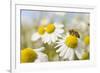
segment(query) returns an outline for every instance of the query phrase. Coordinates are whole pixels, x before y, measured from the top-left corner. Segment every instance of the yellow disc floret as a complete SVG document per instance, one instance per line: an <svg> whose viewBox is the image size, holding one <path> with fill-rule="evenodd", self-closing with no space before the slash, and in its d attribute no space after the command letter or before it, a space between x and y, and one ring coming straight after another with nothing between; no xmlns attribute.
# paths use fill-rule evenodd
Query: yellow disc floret
<svg viewBox="0 0 100 73"><path fill-rule="evenodd" d="M45 33L45 26L39 26L38 31L39 34L42 35Z"/></svg>
<svg viewBox="0 0 100 73"><path fill-rule="evenodd" d="M45 27L47 28L45 29L47 33L51 33L55 31L55 27L54 24L49 24Z"/></svg>
<svg viewBox="0 0 100 73"><path fill-rule="evenodd" d="M90 44L90 37L89 36L85 36L84 41L85 44L88 45Z"/></svg>
<svg viewBox="0 0 100 73"><path fill-rule="evenodd" d="M78 43L78 40L76 36L70 35L66 38L65 43L68 47L73 48L73 49L77 47Z"/></svg>
<svg viewBox="0 0 100 73"><path fill-rule="evenodd" d="M82 60L90 59L89 58L89 54L90 53L86 52L82 55Z"/></svg>
<svg viewBox="0 0 100 73"><path fill-rule="evenodd" d="M33 49L29 48L24 48L26 49L21 50L21 63L25 63L34 62L37 57L37 54L36 53Z"/></svg>

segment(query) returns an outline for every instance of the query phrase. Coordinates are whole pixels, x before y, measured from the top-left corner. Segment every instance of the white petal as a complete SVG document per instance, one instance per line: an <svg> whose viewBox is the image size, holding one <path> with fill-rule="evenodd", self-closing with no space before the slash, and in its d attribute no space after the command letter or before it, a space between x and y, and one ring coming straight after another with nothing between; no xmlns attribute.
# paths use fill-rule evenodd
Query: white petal
<svg viewBox="0 0 100 73"><path fill-rule="evenodd" d="M82 48L83 47L83 43L79 38L78 40L78 48Z"/></svg>
<svg viewBox="0 0 100 73"><path fill-rule="evenodd" d="M73 60L74 58L74 50L70 48L68 48L65 55L64 54L64 59L66 59Z"/></svg>
<svg viewBox="0 0 100 73"><path fill-rule="evenodd" d="M55 45L55 48L59 47L63 45L61 42L60 45L59 43L56 47Z"/></svg>
<svg viewBox="0 0 100 73"><path fill-rule="evenodd" d="M73 60L74 58L74 50L72 49L71 48L70 53L69 60Z"/></svg>
<svg viewBox="0 0 100 73"><path fill-rule="evenodd" d="M58 33L56 34L58 38L59 36L61 39L62 35Z"/></svg>
<svg viewBox="0 0 100 73"><path fill-rule="evenodd" d="M58 39L58 42L55 43L60 44L62 44L60 43L64 44L64 40L62 39Z"/></svg>
<svg viewBox="0 0 100 73"><path fill-rule="evenodd" d="M48 61L48 56L46 54L39 52L37 52L38 56L38 57L37 60L38 58L41 62L45 62Z"/></svg>
<svg viewBox="0 0 100 73"><path fill-rule="evenodd" d="M43 39L44 44L45 43L48 43L50 40L50 38L47 34Z"/></svg>
<svg viewBox="0 0 100 73"><path fill-rule="evenodd" d="M37 33L35 33L32 35L32 39L30 40L34 41L37 41L40 37L41 36Z"/></svg>
<svg viewBox="0 0 100 73"><path fill-rule="evenodd" d="M56 29L55 32L58 33L63 33L65 31L61 29Z"/></svg>
<svg viewBox="0 0 100 73"><path fill-rule="evenodd" d="M55 51L58 53L64 50L65 48L65 46L61 46L60 48Z"/></svg>
<svg viewBox="0 0 100 73"><path fill-rule="evenodd" d="M63 58L66 59L68 58L70 49L67 48L67 50Z"/></svg>
<svg viewBox="0 0 100 73"><path fill-rule="evenodd" d="M37 52L41 52L44 51L45 48L43 47L37 49L33 49L37 51Z"/></svg>
<svg viewBox="0 0 100 73"><path fill-rule="evenodd" d="M84 52L85 51L81 48L77 48L75 51L76 56L80 59L81 59Z"/></svg>
<svg viewBox="0 0 100 73"><path fill-rule="evenodd" d="M61 33L56 31L54 33L56 37L58 37L62 38L63 36L62 35L62 31Z"/></svg>
<svg viewBox="0 0 100 73"><path fill-rule="evenodd" d="M61 51L59 55L61 57L63 57L65 54L67 50L65 47L64 50Z"/></svg>
<svg viewBox="0 0 100 73"><path fill-rule="evenodd" d="M56 28L63 28L65 26L63 24L59 24L55 23Z"/></svg>
<svg viewBox="0 0 100 73"><path fill-rule="evenodd" d="M55 43L57 39L57 37L54 33L50 35L51 39L52 42Z"/></svg>

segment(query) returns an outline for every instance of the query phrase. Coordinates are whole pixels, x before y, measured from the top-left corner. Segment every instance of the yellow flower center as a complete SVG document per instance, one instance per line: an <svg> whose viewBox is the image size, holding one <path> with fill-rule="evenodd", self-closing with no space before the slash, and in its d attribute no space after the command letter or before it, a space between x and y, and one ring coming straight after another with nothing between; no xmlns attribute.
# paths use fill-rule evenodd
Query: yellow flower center
<svg viewBox="0 0 100 73"><path fill-rule="evenodd" d="M82 60L90 59L89 58L89 54L90 53L86 52L82 55Z"/></svg>
<svg viewBox="0 0 100 73"><path fill-rule="evenodd" d="M45 33L45 26L39 26L38 31L39 34L42 35Z"/></svg>
<svg viewBox="0 0 100 73"><path fill-rule="evenodd" d="M47 31L45 32L51 33L55 31L55 27L54 24L49 24L47 25L45 30Z"/></svg>
<svg viewBox="0 0 100 73"><path fill-rule="evenodd" d="M37 56L36 52L32 49L31 48L28 48L21 50L21 63L23 63L34 62L37 57Z"/></svg>
<svg viewBox="0 0 100 73"><path fill-rule="evenodd" d="M75 49L77 47L78 41L77 37L72 35L71 35L67 37L65 41L65 44L69 47Z"/></svg>
<svg viewBox="0 0 100 73"><path fill-rule="evenodd" d="M85 44L88 45L90 44L90 37L89 36L85 36L84 41Z"/></svg>

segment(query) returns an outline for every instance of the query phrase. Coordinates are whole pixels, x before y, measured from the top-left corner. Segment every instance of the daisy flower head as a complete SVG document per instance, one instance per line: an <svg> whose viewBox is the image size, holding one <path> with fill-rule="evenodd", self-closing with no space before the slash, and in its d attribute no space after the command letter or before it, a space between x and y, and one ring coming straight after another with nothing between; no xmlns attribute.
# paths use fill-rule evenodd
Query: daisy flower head
<svg viewBox="0 0 100 73"><path fill-rule="evenodd" d="M38 31L32 35L32 40L35 41L41 38L44 43L46 43L50 44L56 42L57 38L60 37L61 37L61 36L64 31L63 29L64 25L62 24L53 23L51 24L45 25L41 25L38 27Z"/></svg>
<svg viewBox="0 0 100 73"><path fill-rule="evenodd" d="M30 48L26 48L22 50L21 51L21 60L20 58L21 62L22 63L26 63L39 62L44 62L48 61L48 58L46 54L42 53L42 52L44 49L44 47L40 47L42 48L34 49Z"/></svg>
<svg viewBox="0 0 100 73"><path fill-rule="evenodd" d="M75 58L75 54L79 60L80 58L81 60L83 53L83 49L80 47L82 46L79 33L76 31L72 29L73 30L69 30L67 34L61 39L58 40L56 48L59 48L55 51L58 53L59 53L59 55L62 59L67 60L74 60Z"/></svg>

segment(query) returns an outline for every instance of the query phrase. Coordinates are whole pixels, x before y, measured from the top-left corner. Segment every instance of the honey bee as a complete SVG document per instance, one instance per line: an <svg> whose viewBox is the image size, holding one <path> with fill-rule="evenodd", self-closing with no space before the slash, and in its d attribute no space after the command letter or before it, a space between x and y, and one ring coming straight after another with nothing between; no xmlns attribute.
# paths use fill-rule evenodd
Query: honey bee
<svg viewBox="0 0 100 73"><path fill-rule="evenodd" d="M80 38L80 36L78 32L73 29L72 29L70 30L69 31L70 35L77 36L75 37Z"/></svg>

